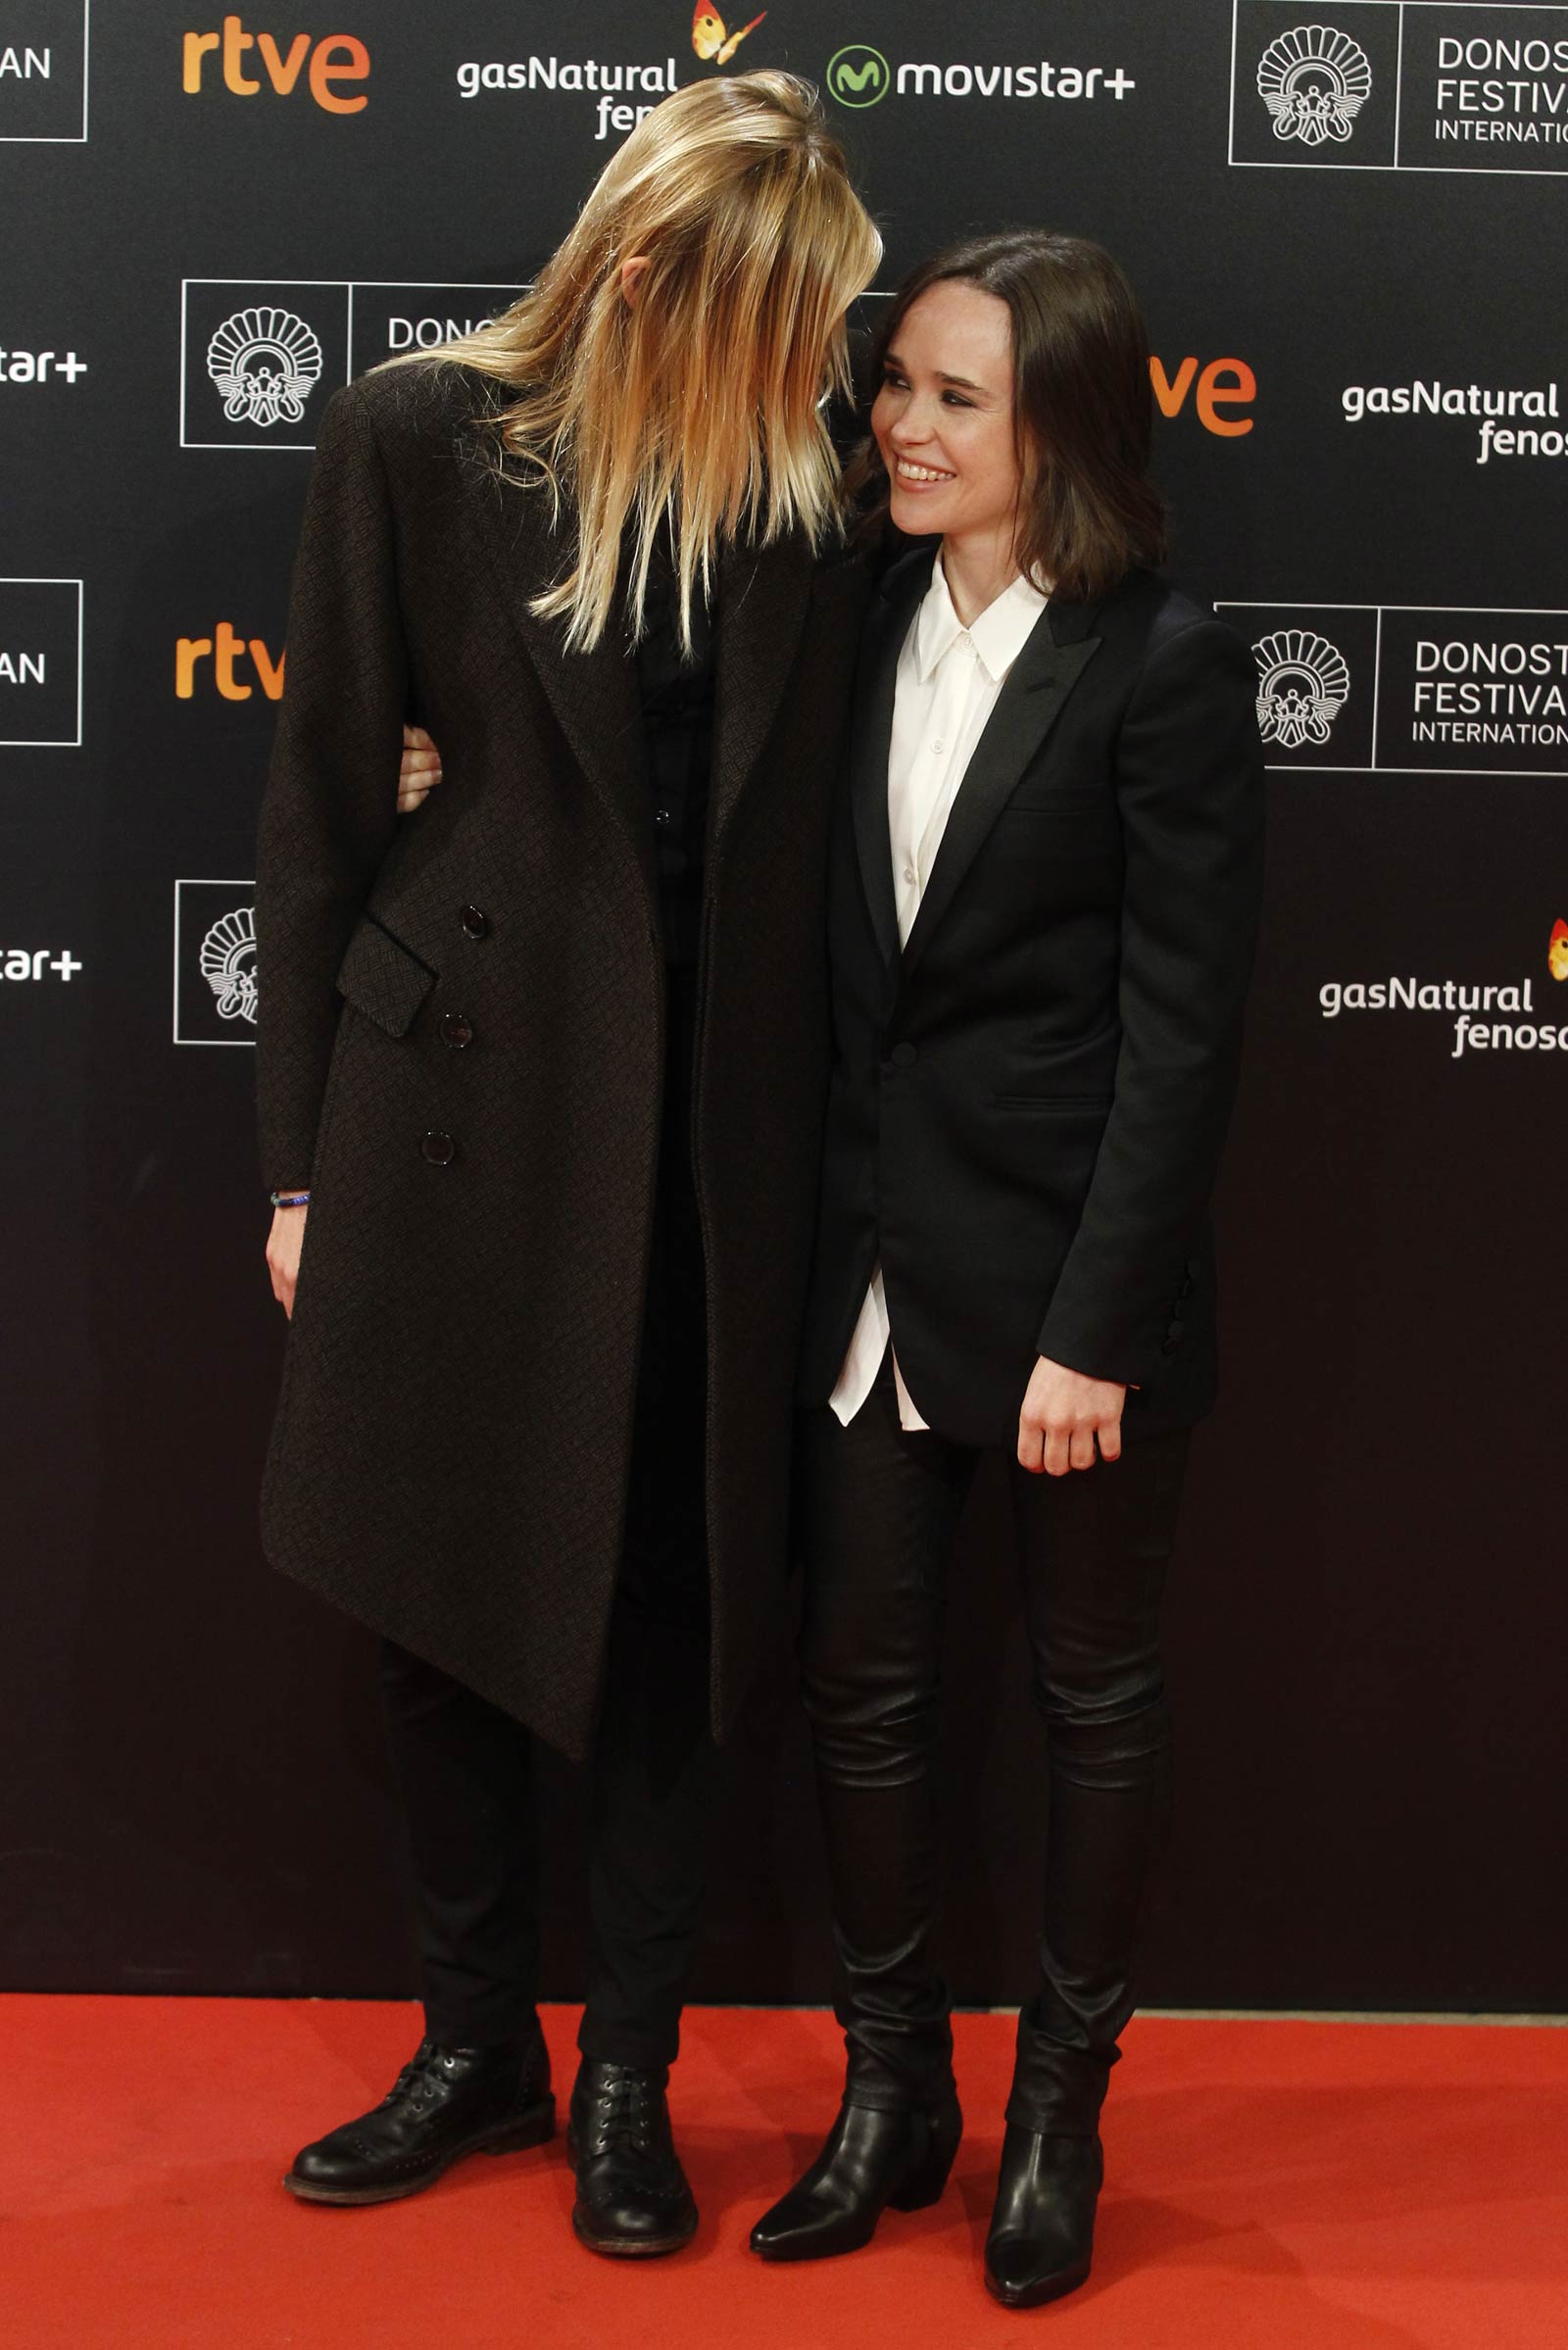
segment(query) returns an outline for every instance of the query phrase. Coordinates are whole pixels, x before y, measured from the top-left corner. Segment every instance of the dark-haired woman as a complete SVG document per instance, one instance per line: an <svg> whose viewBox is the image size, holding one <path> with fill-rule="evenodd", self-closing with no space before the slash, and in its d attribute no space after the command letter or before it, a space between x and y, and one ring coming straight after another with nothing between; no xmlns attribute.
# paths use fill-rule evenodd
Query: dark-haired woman
<svg viewBox="0 0 1568 2350"><path fill-rule="evenodd" d="M1146 476L1152 424L1147 344L1131 289L1106 254L1076 239L1029 234L987 239L939 256L903 289L884 331L873 431L898 529L939 541L890 570L867 624L831 889L835 1053L817 1244L801 1379L800 1488L806 1583L803 1662L829 1850L849 2069L844 2103L820 2156L751 2239L765 2259L810 2259L866 2243L885 2205L915 2209L941 2194L960 2137L947 1991L931 1955L935 1836L932 1777L943 1588L956 1522L982 1456L1005 1452L1014 1505L1035 1698L1050 1736L1041 1982L1023 2013L985 2275L994 2295L1014 2306L1054 2299L1088 2276L1102 2160L1097 2119L1131 2003L1130 1951L1146 1866L1166 1799L1168 1734L1157 1621L1192 1427L1214 1397L1213 1270L1206 1208L1232 1099L1261 874L1262 780L1250 656L1225 626L1152 574L1164 550L1161 507Z"/></svg>

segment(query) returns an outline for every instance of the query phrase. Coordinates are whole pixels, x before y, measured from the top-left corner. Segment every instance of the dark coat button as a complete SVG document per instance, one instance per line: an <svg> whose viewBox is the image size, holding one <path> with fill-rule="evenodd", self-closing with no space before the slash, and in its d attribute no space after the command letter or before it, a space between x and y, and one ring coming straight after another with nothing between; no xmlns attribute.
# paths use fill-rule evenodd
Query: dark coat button
<svg viewBox="0 0 1568 2350"><path fill-rule="evenodd" d="M449 1165L457 1154L457 1145L450 1135L439 1132L426 1132L421 1141L421 1153L427 1162L437 1165Z"/></svg>
<svg viewBox="0 0 1568 2350"><path fill-rule="evenodd" d="M918 1056L916 1048L911 1042L905 1041L898 1044L893 1048L891 1058L894 1065L900 1068L906 1068L914 1064Z"/></svg>
<svg viewBox="0 0 1568 2350"><path fill-rule="evenodd" d="M472 1026L466 1016L456 1012L448 1012L443 1017L441 1024L441 1035L447 1045L456 1049L465 1049L472 1042L474 1033Z"/></svg>
<svg viewBox="0 0 1568 2350"><path fill-rule="evenodd" d="M1166 1344L1169 1348L1174 1348L1181 1341L1184 1335L1182 1322L1179 1318L1172 1320L1168 1326Z"/></svg>
<svg viewBox="0 0 1568 2350"><path fill-rule="evenodd" d="M467 905L462 909L461 920L463 930L469 939L477 941L484 938L488 934L490 926L488 916L474 905Z"/></svg>

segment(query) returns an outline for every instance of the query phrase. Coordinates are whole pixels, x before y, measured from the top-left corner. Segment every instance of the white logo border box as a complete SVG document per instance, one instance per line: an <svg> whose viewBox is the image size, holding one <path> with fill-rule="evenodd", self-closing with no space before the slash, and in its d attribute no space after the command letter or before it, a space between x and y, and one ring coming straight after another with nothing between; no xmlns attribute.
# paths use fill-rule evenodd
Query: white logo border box
<svg viewBox="0 0 1568 2350"><path fill-rule="evenodd" d="M70 738L0 738L0 748L32 749L81 749L83 740L84 634L84 582L81 578L9 575L0 579L0 587L35 585L73 587L76 590L75 707L75 734Z"/></svg>
<svg viewBox="0 0 1568 2350"><path fill-rule="evenodd" d="M221 1037L182 1037L179 1033L179 1016L182 950L182 891L188 887L223 888L246 894L248 902L254 903L256 884L254 878L226 880L221 877L184 876L174 879L174 901L172 1019L172 1041L174 1046L195 1049L255 1049L255 1034Z"/></svg>
<svg viewBox="0 0 1568 2350"><path fill-rule="evenodd" d="M90 35L90 14L91 0L81 0L82 20L81 127L79 132L62 133L0 133L0 143L28 144L85 144L89 137L89 100L91 44Z"/></svg>

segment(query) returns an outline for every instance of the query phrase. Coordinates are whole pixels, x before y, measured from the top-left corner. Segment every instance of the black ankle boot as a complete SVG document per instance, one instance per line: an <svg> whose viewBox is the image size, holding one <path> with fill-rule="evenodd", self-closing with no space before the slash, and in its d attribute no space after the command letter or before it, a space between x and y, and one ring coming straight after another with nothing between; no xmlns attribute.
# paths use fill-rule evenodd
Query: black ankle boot
<svg viewBox="0 0 1568 2350"><path fill-rule="evenodd" d="M985 2256L986 2284L993 2297L1011 2308L1033 2306L1059 2298L1085 2281L1090 2273L1096 2209L1103 2173L1100 2137L1043 2134L1010 2123L1005 2130L998 2192Z"/></svg>
<svg viewBox="0 0 1568 2350"><path fill-rule="evenodd" d="M956 2094L934 2110L884 2111L857 2105L848 2096L819 2156L799 2182L753 2228L750 2248L765 2260L790 2261L821 2258L858 2249L869 2241L885 2207L911 2212L937 2202L943 2191L961 2137L961 2115Z"/></svg>
<svg viewBox="0 0 1568 2350"><path fill-rule="evenodd" d="M580 2065L569 2107L568 2151L576 2173L577 2192L572 2218L574 2232L590 2250L612 2256L653 2256L675 2251L690 2240L699 2223L696 2205L674 2148L666 2099L667 2071L629 2068L585 2057Z"/></svg>
<svg viewBox="0 0 1568 2350"><path fill-rule="evenodd" d="M301 2150L283 2183L297 2197L330 2204L369 2204L413 2194L432 2183L456 2161L476 2150L494 2153L542 2144L555 2134L555 2100L551 2093L549 2057L537 2026L520 2040L492 2048L444 2046L426 2037L380 2105Z"/></svg>

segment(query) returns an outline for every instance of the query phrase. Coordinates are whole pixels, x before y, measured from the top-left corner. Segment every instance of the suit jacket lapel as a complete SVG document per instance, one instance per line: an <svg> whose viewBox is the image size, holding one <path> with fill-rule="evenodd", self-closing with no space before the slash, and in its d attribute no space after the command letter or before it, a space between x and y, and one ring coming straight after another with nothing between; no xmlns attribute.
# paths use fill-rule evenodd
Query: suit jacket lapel
<svg viewBox="0 0 1568 2350"><path fill-rule="evenodd" d="M657 871L650 810L643 727L634 658L614 621L592 652L567 652L564 619L539 619L530 604L556 580L564 552L561 535L551 529L548 491L498 480L488 468L474 464L467 486L468 501L506 605L573 756L628 839L651 897L657 895Z"/></svg>
<svg viewBox="0 0 1568 2350"><path fill-rule="evenodd" d="M1056 719L1073 686L1099 649L1100 640L1085 633L1093 614L1086 608L1047 606L1004 684L954 803L921 904L904 952L903 974L906 982L989 832Z"/></svg>
<svg viewBox="0 0 1568 2350"><path fill-rule="evenodd" d="M765 549L730 548L722 554L718 567L716 710L710 809L710 830L715 839L729 820L759 761L776 718L804 633L815 568L813 554L804 538L792 537Z"/></svg>
<svg viewBox="0 0 1568 2350"><path fill-rule="evenodd" d="M898 962L900 943L893 876L888 803L889 755L899 661L913 610L929 586L935 555L930 549L902 561L888 573L867 620L858 668L852 724L850 785L856 842L864 892L879 949L890 968Z"/></svg>

